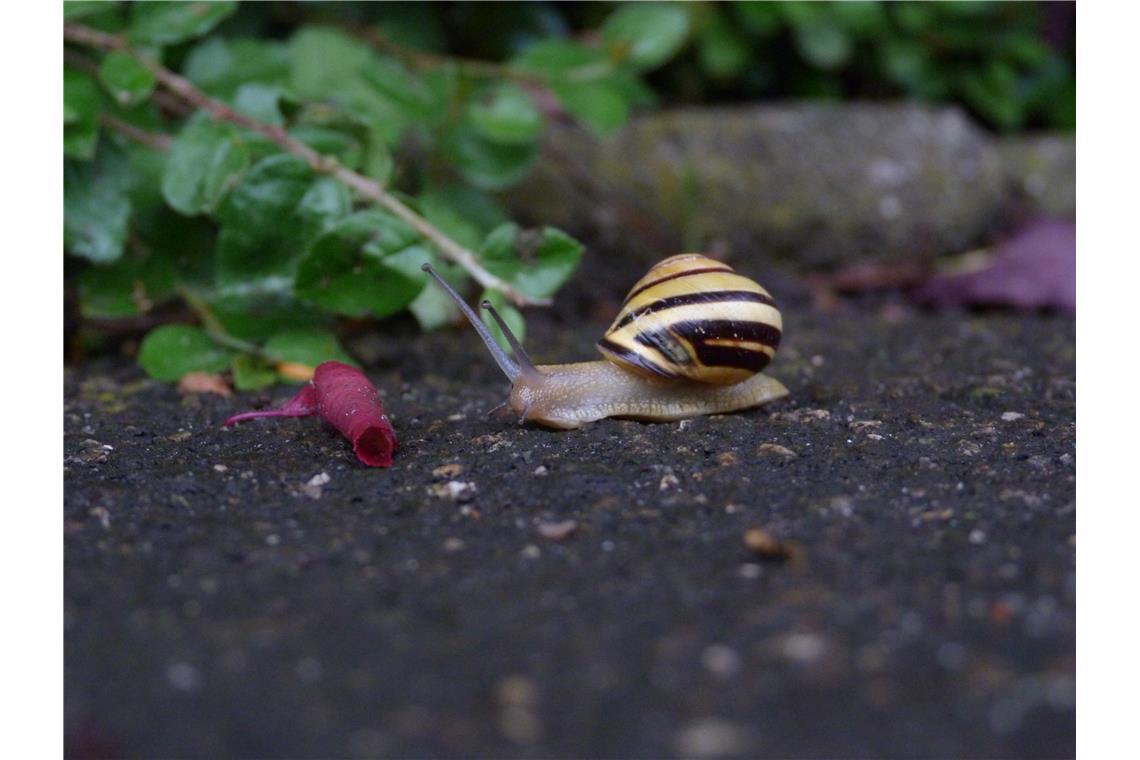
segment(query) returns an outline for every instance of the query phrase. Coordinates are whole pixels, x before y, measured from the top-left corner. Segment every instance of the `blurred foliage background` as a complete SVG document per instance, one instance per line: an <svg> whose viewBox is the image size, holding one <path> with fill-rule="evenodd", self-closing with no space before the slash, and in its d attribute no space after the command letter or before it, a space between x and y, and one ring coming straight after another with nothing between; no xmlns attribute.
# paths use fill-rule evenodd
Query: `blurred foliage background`
<svg viewBox="0 0 1140 760"><path fill-rule="evenodd" d="M495 196L528 173L550 121L568 119L601 138L615 131L638 110L679 105L795 98L912 98L960 104L994 131L1076 127L1072 3L802 3L147 3L65 2L64 120L66 283L74 345L97 348L105 333L149 331L138 353L151 376L171 381L195 371L228 371L238 389L264 387L328 358L351 359L338 342L338 328L348 321L410 313L426 330L454 320L452 305L427 283L419 265L430 261L458 287L470 283L470 272L418 229L246 123L212 117L197 103L161 85L158 69L183 75L193 89L257 124L276 129L375 184L448 239L472 253L472 261L506 286L483 291L521 332L524 319L506 295L538 300L551 297L574 271L583 247L558 229L524 230L513 224Z"/></svg>

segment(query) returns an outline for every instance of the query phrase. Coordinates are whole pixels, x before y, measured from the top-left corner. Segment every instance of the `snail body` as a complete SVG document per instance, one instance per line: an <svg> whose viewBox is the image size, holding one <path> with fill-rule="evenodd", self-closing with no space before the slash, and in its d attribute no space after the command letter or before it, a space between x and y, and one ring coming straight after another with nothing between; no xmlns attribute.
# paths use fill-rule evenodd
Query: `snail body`
<svg viewBox="0 0 1140 760"><path fill-rule="evenodd" d="M507 404L524 419L555 428L568 429L611 416L662 422L747 409L788 395L783 384L761 372L775 353L782 332L782 320L771 296L755 282L735 273L729 266L698 254L683 254L660 261L631 290L615 320L598 344L603 360L553 365L534 365L500 316L485 300L482 304L499 326L513 352L504 352L472 309L425 263L424 268L448 292L478 333L513 386Z"/></svg>

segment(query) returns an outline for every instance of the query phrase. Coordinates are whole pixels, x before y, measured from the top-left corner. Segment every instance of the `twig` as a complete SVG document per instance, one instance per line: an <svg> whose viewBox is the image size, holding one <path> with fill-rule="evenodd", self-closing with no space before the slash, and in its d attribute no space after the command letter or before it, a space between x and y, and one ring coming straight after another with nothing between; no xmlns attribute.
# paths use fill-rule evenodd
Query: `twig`
<svg viewBox="0 0 1140 760"><path fill-rule="evenodd" d="M332 176L365 197L382 206L412 226L416 231L435 244L443 255L460 266L483 287L500 291L517 305L549 305L550 300L529 297L481 266L474 253L450 238L384 189L379 183L341 165L332 157L319 153L287 133L284 128L264 123L237 112L224 103L208 96L188 80L147 57L131 49L126 39L71 22L63 24L65 40L105 50L118 50L126 52L154 74L163 87L186 102L204 111L216 120L228 122L260 134L288 153L304 159L315 171Z"/></svg>
<svg viewBox="0 0 1140 760"><path fill-rule="evenodd" d="M109 128L156 150L164 152L170 149L173 141L169 135L146 131L107 113L102 113L99 120Z"/></svg>
<svg viewBox="0 0 1140 760"><path fill-rule="evenodd" d="M243 340L231 335L213 312L208 303L200 295L185 287L178 287L177 291L179 295L197 316L208 336L217 343L242 352L253 354L271 361L276 361L276 358L257 345Z"/></svg>

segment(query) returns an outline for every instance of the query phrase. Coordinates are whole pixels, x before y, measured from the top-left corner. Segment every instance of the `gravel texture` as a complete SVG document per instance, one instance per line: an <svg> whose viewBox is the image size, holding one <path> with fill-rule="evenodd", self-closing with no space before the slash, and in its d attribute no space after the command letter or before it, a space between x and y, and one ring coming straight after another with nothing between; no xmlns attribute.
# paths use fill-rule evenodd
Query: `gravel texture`
<svg viewBox="0 0 1140 760"><path fill-rule="evenodd" d="M391 470L364 468L336 432L311 419L260 420L223 430L228 414L285 400L290 389L234 397L180 396L174 388L147 380L128 360L101 360L65 370L65 734L69 757L632 757L1064 757L1074 755L1075 523L1074 323L1050 316L927 314L892 303L861 303L829 316L795 303L785 310L786 339L771 371L792 389L792 398L753 412L665 424L607 420L574 432L552 432L487 412L505 398L505 385L469 331L416 336L401 329L360 344L402 441ZM533 317L528 344L540 362L590 358L599 320L576 326L556 312Z"/></svg>

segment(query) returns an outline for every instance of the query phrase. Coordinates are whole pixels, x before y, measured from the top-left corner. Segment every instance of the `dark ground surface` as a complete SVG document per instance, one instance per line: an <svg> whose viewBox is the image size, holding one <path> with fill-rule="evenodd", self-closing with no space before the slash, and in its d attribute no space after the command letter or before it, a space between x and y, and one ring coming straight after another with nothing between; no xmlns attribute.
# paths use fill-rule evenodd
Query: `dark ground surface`
<svg viewBox="0 0 1140 760"><path fill-rule="evenodd" d="M1075 449L1074 325L1060 317L937 315L866 304L834 316L785 307L786 340L771 371L792 389L792 399L755 412L655 425L609 419L577 432L553 432L485 414L506 397L504 384L468 331L388 340L370 369L402 438L394 468L365 469L338 435L314 419L260 420L224 431L227 414L287 398L288 389L230 399L180 396L173 388L146 380L127 360L96 362L65 372L66 726L69 756L206 757L536 756L1061 757L1074 755ZM568 330L555 316L534 316L528 344L540 362L592 358L597 323ZM741 538L756 525L794 547L787 562L753 556ZM556 541L548 524L576 520L577 531ZM330 478L319 491L304 485L321 472Z"/></svg>

